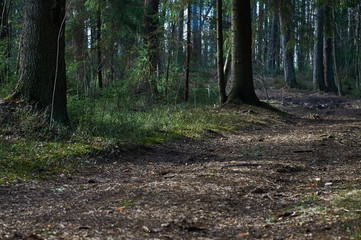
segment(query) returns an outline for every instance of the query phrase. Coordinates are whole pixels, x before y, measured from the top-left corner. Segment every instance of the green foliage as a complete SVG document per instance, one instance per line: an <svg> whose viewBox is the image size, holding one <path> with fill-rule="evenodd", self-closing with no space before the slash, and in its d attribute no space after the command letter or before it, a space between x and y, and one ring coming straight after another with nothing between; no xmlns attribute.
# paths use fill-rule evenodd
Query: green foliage
<svg viewBox="0 0 361 240"><path fill-rule="evenodd" d="M119 93L113 92L116 96L115 98L110 98L105 102L104 97L92 100L71 98L69 102L69 113L70 117L79 130L86 133L90 136L95 136L110 139L126 141L146 142L155 139L155 142L164 141L169 138L186 137L200 137L204 129L211 129L219 131L224 131L229 123L229 118L232 119L230 115L226 113L219 115L213 111L213 107L206 107L198 108L187 105L171 106L173 105L159 105L147 106L145 102L139 96L137 101L133 97L133 103L126 106L118 103L127 100L117 95Z"/></svg>
<svg viewBox="0 0 361 240"><path fill-rule="evenodd" d="M45 112L39 112L31 106L23 106L16 103L2 106L4 115L0 117L1 128L0 133L0 183L35 179L46 179L58 176L60 174L74 174L80 168L88 166L89 154L93 155L101 150L112 149L116 146L129 143L150 144L165 142L171 139L209 137L211 133L218 132L223 133L251 123L267 121L260 116L253 116L245 114L240 114L236 111L224 109L211 105L196 106L192 105L184 105L150 104L138 96L129 97L127 86L111 86L105 88L96 95L87 96L77 95L69 96L69 113L73 126L72 130L59 126L49 126ZM131 97L132 103L128 104Z"/></svg>
<svg viewBox="0 0 361 240"><path fill-rule="evenodd" d="M90 141L86 142L73 136L69 130L61 126L49 126L44 112L38 112L29 106L18 106L14 107L10 105L2 108L4 115L0 117L1 126L0 131L0 183L25 180L30 179L46 179L57 175L61 173L66 174L73 173L78 166L84 164L82 157L90 153L96 152L99 148Z"/></svg>
<svg viewBox="0 0 361 240"><path fill-rule="evenodd" d="M11 53L9 51L9 45L8 40L2 40L4 41L0 41L0 99L5 97L9 95L14 88L16 84L17 76L15 71L17 62L16 59L15 59L11 57Z"/></svg>
<svg viewBox="0 0 361 240"><path fill-rule="evenodd" d="M66 174L74 173L75 169L79 166L84 163L81 159L84 155L88 154L98 149L97 147L89 145L71 142L67 143L61 142L51 142L47 141L43 142L34 140L22 140L7 138L0 138L0 183L8 182L31 179L46 179L50 177L53 177L61 173Z"/></svg>

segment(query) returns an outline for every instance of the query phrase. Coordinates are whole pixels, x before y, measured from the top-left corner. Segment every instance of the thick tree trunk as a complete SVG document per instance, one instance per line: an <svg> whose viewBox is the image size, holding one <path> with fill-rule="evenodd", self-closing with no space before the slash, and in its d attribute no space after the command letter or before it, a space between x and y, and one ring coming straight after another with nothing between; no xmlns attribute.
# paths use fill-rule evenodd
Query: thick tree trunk
<svg viewBox="0 0 361 240"><path fill-rule="evenodd" d="M288 87L292 88L296 86L296 80L294 64L294 47L291 40L292 36L291 27L293 19L293 17L289 15L291 14L287 14L287 9L285 9L286 4L282 3L280 11L280 16L281 36L281 40L283 56L284 74L285 85ZM288 10L288 11L292 11L293 10Z"/></svg>
<svg viewBox="0 0 361 240"><path fill-rule="evenodd" d="M223 16L222 12L223 10L222 1L224 0L217 0L217 53L218 51L217 58L218 82L219 88L219 93L220 103L222 104L226 102L227 100L226 87L226 83L224 71L224 61L223 40Z"/></svg>
<svg viewBox="0 0 361 240"><path fill-rule="evenodd" d="M150 71L148 75L151 79L148 79L153 94L158 95L157 79L159 67L159 36L158 32L159 24L159 18L157 15L159 11L159 0L145 0L145 5L144 28L144 36L145 42L148 46L148 52L150 67Z"/></svg>
<svg viewBox="0 0 361 240"><path fill-rule="evenodd" d="M187 16L188 14L187 23L187 38L186 57L186 64L185 71L186 69L185 84L185 90L184 101L187 102L188 102L189 98L189 91L190 73L190 64L191 46L191 5L189 2L187 9Z"/></svg>
<svg viewBox="0 0 361 240"><path fill-rule="evenodd" d="M245 103L258 105L260 102L254 91L252 61L252 37L250 1L246 0L247 1L232 0L232 7L231 5L232 13L232 88L227 101L229 103Z"/></svg>
<svg viewBox="0 0 361 240"><path fill-rule="evenodd" d="M65 61L64 55L65 45L64 31L65 27L65 0L50 1L48 0L25 0L25 11L22 36L20 59L19 82L17 86L15 96L19 96L28 103L36 105L39 109L46 109L50 108L52 111L52 121L58 122L64 124L68 124L68 119L66 97L66 84Z"/></svg>
<svg viewBox="0 0 361 240"><path fill-rule="evenodd" d="M322 6L318 6L316 9L315 16L315 33L314 54L313 75L313 84L314 90L319 91L325 91L326 87L324 79L324 75L323 54L323 27L324 23L323 18L324 11Z"/></svg>

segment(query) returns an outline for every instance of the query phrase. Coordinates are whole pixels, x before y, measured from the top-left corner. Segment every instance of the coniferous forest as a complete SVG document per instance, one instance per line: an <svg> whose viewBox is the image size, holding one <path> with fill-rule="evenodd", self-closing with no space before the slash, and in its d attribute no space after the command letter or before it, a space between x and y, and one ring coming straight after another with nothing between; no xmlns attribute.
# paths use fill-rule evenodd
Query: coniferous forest
<svg viewBox="0 0 361 240"><path fill-rule="evenodd" d="M0 239L361 239L361 2L356 0L72 0L0 0Z"/></svg>

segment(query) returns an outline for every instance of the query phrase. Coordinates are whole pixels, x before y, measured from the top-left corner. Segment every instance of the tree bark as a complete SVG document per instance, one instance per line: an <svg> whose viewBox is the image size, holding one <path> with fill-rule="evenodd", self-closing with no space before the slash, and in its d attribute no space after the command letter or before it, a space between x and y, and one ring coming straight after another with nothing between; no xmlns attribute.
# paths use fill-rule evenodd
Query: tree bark
<svg viewBox="0 0 361 240"><path fill-rule="evenodd" d="M251 14L250 1L248 0L244 1L232 0L231 6L232 14L232 88L227 101L229 103L234 103L238 104L243 103L258 105L260 102L254 91L252 61L252 41Z"/></svg>
<svg viewBox="0 0 361 240"><path fill-rule="evenodd" d="M313 75L313 86L315 91L325 91L326 87L324 79L324 75L323 54L323 16L324 12L322 6L318 6L316 9L315 16L315 33L314 54Z"/></svg>
<svg viewBox="0 0 361 240"><path fill-rule="evenodd" d="M28 103L35 105L40 109L45 110L51 107L53 115L51 120L63 124L68 124L69 122L67 111L66 90L66 83L65 60L64 56L65 48L65 39L64 34L65 24L65 0L50 1L48 0L25 0L24 10L25 10L21 44L20 61L19 80L14 97L19 97Z"/></svg>
<svg viewBox="0 0 361 240"><path fill-rule="evenodd" d="M227 101L226 87L226 83L224 71L224 61L223 40L223 16L222 12L223 10L222 1L224 0L217 0L217 49L218 53L217 55L218 77L219 93L220 103L223 104Z"/></svg>

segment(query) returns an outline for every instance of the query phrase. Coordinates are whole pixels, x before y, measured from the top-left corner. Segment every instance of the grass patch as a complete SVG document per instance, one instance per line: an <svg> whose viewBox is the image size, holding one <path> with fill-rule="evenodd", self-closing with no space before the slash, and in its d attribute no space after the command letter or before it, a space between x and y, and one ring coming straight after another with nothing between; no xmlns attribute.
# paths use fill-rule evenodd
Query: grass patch
<svg viewBox="0 0 361 240"><path fill-rule="evenodd" d="M9 141L9 139L0 139L0 183L3 183L17 181L22 181L30 179L45 180L62 173L65 174L72 174L80 166L85 163L82 157L99 149L97 146L85 145L78 143L50 142L43 142L24 140L26 141Z"/></svg>
<svg viewBox="0 0 361 240"><path fill-rule="evenodd" d="M267 120L265 116L238 112L233 109L225 109L215 106L201 106L197 107L190 105L158 105L150 107L119 109L110 100L105 108L100 102L96 102L92 105L79 103L80 99L70 103L69 109L71 117L78 129L78 133L85 133L91 136L95 136L108 139L127 141L144 144L151 144L164 142L170 139L177 139L185 137L194 138L205 137L205 130L211 130L216 132L223 133L237 129L253 123L266 124ZM78 110L80 105L85 106L84 113L80 114Z"/></svg>
<svg viewBox="0 0 361 240"><path fill-rule="evenodd" d="M361 239L361 230L360 226L361 222L361 190L356 189L354 190L344 190L331 193L324 195L320 195L310 194L301 196L300 202L297 205L285 210L288 211L296 211L300 216L292 219L294 221L299 223L303 221L306 222L312 220L313 224L321 226L332 226L331 228L338 232L342 232L343 236L349 239Z"/></svg>
<svg viewBox="0 0 361 240"><path fill-rule="evenodd" d="M255 124L264 125L270 122L269 115L260 113L262 110L249 106L223 108L212 105L173 105L151 104L147 105L134 103L127 107L120 107L113 97L102 96L91 98L69 97L69 113L72 123L71 129L60 126L49 126L47 120L46 113L38 111L32 107L16 103L4 104L0 106L3 113L0 117L0 183L10 182L34 179L48 179L63 174L72 174L85 165L89 154L100 153L106 154L109 149L113 151L134 144L148 145L167 142L172 139L193 138L205 138L246 127Z"/></svg>

